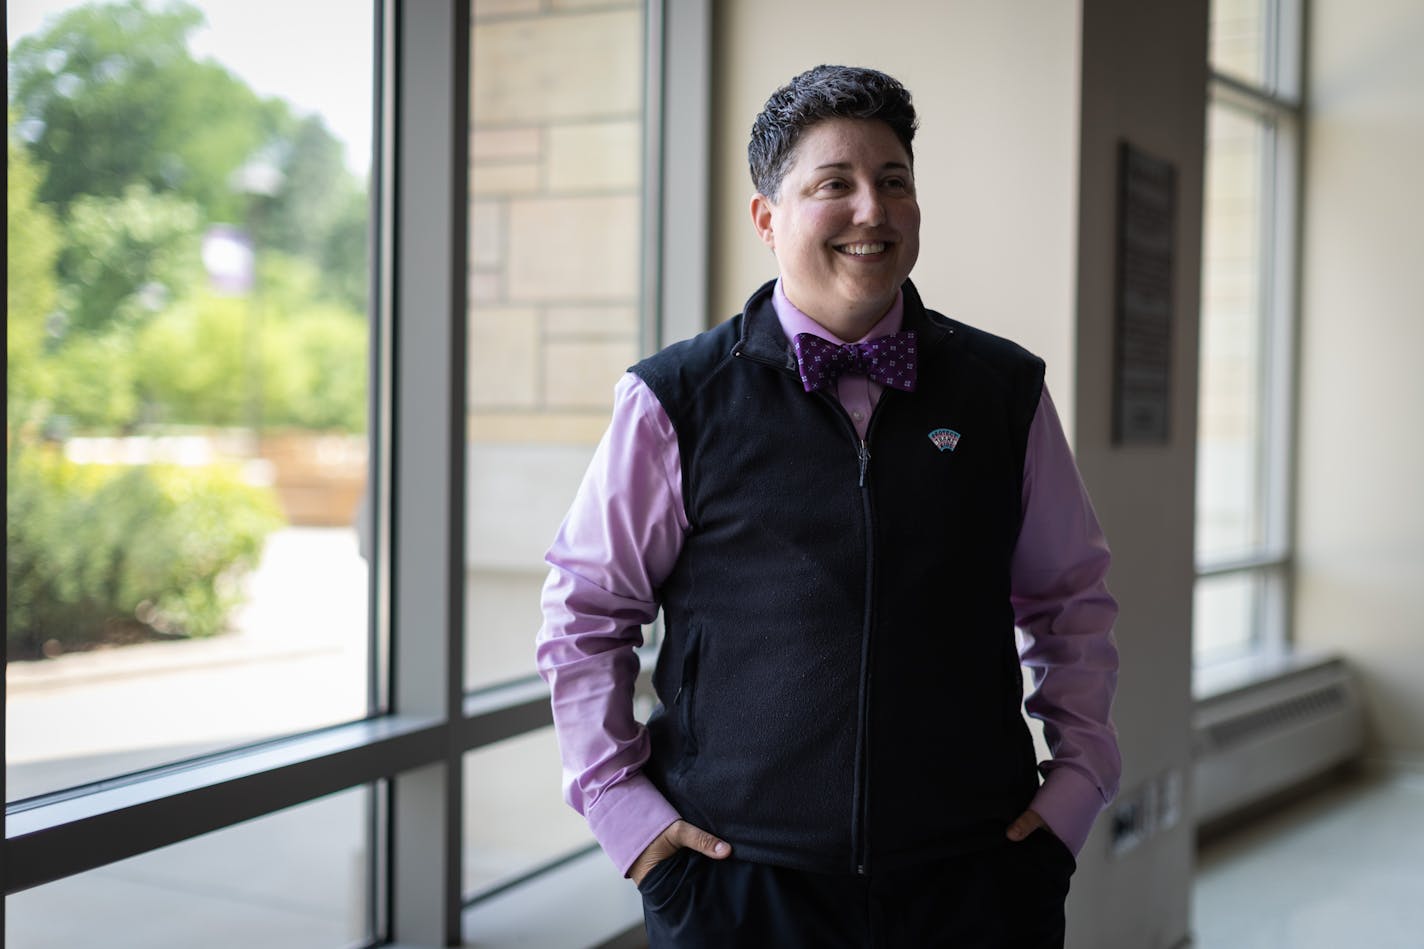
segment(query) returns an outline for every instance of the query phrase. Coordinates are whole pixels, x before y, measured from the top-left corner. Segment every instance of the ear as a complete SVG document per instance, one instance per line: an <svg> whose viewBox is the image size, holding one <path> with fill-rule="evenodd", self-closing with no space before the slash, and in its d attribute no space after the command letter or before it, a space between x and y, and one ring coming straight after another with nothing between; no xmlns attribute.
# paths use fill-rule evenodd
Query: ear
<svg viewBox="0 0 1424 949"><path fill-rule="evenodd" d="M775 251L774 233L772 221L774 206L770 199L759 193L755 193L751 199L750 206L750 213L754 227L763 243Z"/></svg>

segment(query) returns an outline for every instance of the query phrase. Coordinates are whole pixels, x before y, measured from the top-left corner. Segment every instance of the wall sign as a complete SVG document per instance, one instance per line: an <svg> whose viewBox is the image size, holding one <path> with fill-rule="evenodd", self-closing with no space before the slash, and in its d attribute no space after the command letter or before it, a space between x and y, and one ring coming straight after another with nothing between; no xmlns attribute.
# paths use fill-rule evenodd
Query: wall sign
<svg viewBox="0 0 1424 949"><path fill-rule="evenodd" d="M1162 444L1168 442L1172 308L1172 276L1174 267L1175 197L1176 169L1171 163L1151 156L1124 141L1119 147L1119 173L1114 384L1114 442L1120 444Z"/></svg>

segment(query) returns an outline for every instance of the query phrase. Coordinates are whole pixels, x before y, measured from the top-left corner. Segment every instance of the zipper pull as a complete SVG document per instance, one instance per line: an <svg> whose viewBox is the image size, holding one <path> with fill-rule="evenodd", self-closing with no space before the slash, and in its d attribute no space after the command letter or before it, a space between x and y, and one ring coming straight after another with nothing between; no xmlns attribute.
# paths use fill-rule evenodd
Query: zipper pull
<svg viewBox="0 0 1424 949"><path fill-rule="evenodd" d="M866 442L862 439L860 440L858 453L859 461L859 486L863 488L865 484L865 478L870 456Z"/></svg>

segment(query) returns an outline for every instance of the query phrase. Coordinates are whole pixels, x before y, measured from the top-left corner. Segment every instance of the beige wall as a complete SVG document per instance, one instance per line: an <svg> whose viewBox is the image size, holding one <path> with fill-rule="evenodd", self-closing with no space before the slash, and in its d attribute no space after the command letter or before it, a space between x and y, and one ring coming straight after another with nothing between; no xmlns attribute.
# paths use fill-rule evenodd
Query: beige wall
<svg viewBox="0 0 1424 949"><path fill-rule="evenodd" d="M772 89L795 73L820 62L850 62L883 68L907 82L923 118L915 156L924 222L922 255L913 277L932 305L972 324L1015 338L1049 360L1049 384L1072 431L1083 471L1117 557L1110 583L1121 601L1122 684L1116 710L1126 760L1124 793L1143 792L1167 778L1185 782L1189 745L1196 327L1205 82L1206 1L1082 0L1081 4L1018 0L996 3L887 1L876 7L876 31L846 25L865 23L861 4L825 1L770 4L742 0L718 4L716 63L713 312L722 318L737 311L750 289L775 273L773 260L750 232L744 149L749 122ZM1114 449L1110 443L1116 146L1122 135L1178 165L1180 197L1170 444L1152 448ZM1110 857L1104 819L1083 852L1070 904L1069 945L1081 949L1158 949L1177 945L1187 935L1192 843L1185 819L1120 858Z"/></svg>
<svg viewBox="0 0 1424 949"><path fill-rule="evenodd" d="M1141 798L1152 806L1155 789L1178 778L1185 788L1190 754L1190 690L1199 288L1208 0L1083 0L1081 209L1078 236L1077 377L1078 413L1075 451L1115 555L1110 584L1122 607L1117 629L1122 673L1114 712L1125 762L1120 802ZM1165 445L1116 447L1111 444L1112 346L1115 257L1114 219L1118 142L1123 139L1174 164L1178 172L1169 441ZM1158 830L1145 844L1116 858L1106 856L1106 820L1100 822L1086 849L1070 909L1070 946L1148 949L1176 946L1188 932L1193 843L1189 819Z"/></svg>
<svg viewBox="0 0 1424 949"><path fill-rule="evenodd" d="M1424 617L1417 607L1424 566L1424 385L1420 354L1424 352L1424 182L1424 7L1413 0L1361 4L1345 0L1314 0L1310 46L1309 128L1306 159L1299 436L1298 567L1295 628L1300 645L1342 651L1353 663L1365 682L1378 755L1424 763Z"/></svg>
<svg viewBox="0 0 1424 949"><path fill-rule="evenodd" d="M1049 384L1067 420L1072 418L1072 245L1076 190L1076 8L1072 3L903 0L879 4L869 20L863 4L839 0L768 3L738 0L718 4L714 58L712 315L717 322L738 312L753 288L776 274L774 258L753 234L747 207L753 191L744 154L751 122L771 92L798 72L824 62L881 68L902 80L913 93L922 125L915 142L917 182L923 214L921 256L912 277L929 305L967 323L1017 340L1047 359Z"/></svg>

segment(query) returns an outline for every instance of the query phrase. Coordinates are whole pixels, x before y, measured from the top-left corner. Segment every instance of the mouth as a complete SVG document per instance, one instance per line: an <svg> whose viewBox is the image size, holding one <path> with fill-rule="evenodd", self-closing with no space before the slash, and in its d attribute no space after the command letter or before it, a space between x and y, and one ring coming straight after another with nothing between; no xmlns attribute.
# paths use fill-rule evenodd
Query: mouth
<svg viewBox="0 0 1424 949"><path fill-rule="evenodd" d="M837 252L853 257L865 257L874 256L885 252L889 246L888 242L878 241L876 242L856 242L839 245L834 245Z"/></svg>

